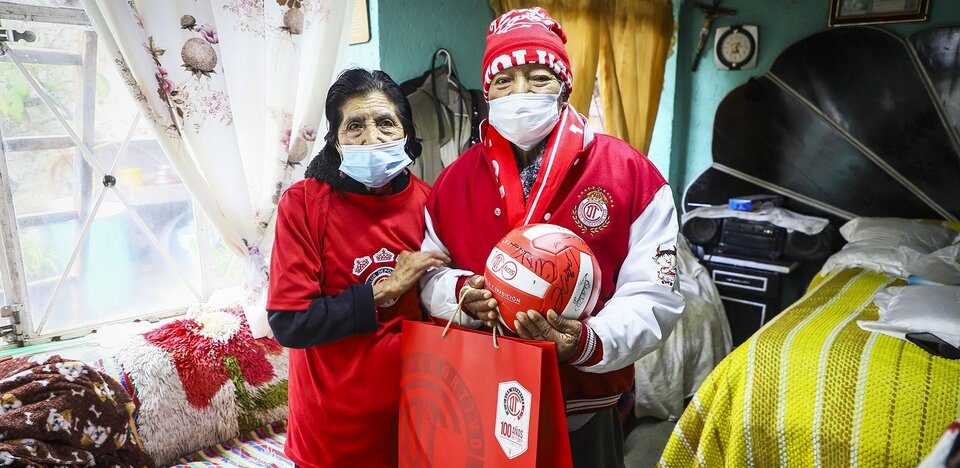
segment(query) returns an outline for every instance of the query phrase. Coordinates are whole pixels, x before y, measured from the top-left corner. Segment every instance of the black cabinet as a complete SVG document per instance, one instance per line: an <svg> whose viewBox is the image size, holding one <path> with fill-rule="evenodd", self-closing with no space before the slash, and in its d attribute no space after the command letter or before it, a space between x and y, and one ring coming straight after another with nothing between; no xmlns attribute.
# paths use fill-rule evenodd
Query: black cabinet
<svg viewBox="0 0 960 468"><path fill-rule="evenodd" d="M741 344L766 323L795 301L802 295L805 284L809 280L797 264L773 263L766 264L759 260L748 261L756 267L738 266L707 260L702 262L710 272L720 294L730 325L734 346Z"/></svg>

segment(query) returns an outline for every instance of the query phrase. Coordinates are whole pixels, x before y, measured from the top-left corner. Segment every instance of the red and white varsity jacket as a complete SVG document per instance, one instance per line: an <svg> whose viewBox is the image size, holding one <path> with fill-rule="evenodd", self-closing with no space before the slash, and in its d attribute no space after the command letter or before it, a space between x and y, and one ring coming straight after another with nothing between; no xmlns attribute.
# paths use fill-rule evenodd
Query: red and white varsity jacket
<svg viewBox="0 0 960 468"><path fill-rule="evenodd" d="M633 382L634 362L657 347L671 332L685 305L676 278L676 247L678 224L672 194L663 176L648 159L625 142L607 135L593 134L588 130L581 150L565 170L550 173L564 175L554 195L545 198L547 207L528 211L544 213L539 219L530 219L528 223L550 223L568 228L582 237L596 255L602 272L600 300L591 316L583 322L590 328L581 352L569 365L560 365L562 386L568 414L591 413L613 406ZM453 259L453 267L433 269L421 278L421 300L427 311L438 318L449 319L457 306L458 290L465 277L483 273L486 257L498 241L512 229L505 215L505 206L497 170L487 159L483 142L473 146L439 175L426 205L426 236L421 250L446 252ZM464 318L464 324L479 328L480 321ZM531 192L529 204L543 202ZM545 154L544 167L552 163Z"/></svg>

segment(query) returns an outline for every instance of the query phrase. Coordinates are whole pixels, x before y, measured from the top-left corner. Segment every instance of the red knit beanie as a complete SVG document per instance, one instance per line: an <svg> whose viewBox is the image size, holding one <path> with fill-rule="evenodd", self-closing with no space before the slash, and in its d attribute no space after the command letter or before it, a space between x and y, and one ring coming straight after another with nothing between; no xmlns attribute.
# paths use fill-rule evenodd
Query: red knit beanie
<svg viewBox="0 0 960 468"><path fill-rule="evenodd" d="M572 69L565 47L566 37L561 27L546 11L539 7L509 11L494 20L489 27L485 51L482 62L483 78L483 91L486 96L494 75L505 69L529 63L535 63L547 66L565 83L568 91L572 91Z"/></svg>

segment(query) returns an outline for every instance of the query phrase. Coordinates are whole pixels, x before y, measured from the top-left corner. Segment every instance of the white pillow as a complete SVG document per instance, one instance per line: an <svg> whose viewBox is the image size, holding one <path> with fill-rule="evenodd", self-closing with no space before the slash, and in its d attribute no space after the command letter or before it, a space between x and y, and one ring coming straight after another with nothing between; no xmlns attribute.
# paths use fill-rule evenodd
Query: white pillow
<svg viewBox="0 0 960 468"><path fill-rule="evenodd" d="M874 302L878 308L879 321L859 321L858 325L865 330L878 332L903 339L906 333L930 333L955 346L960 345L960 286L949 286L919 285L918 286L890 287L876 293Z"/></svg>
<svg viewBox="0 0 960 468"><path fill-rule="evenodd" d="M909 275L905 272L896 248L879 247L873 246L866 242L861 241L847 244L838 252L828 258L821 271L824 275L832 271L854 268L860 268L882 273L890 276L905 278Z"/></svg>
<svg viewBox="0 0 960 468"><path fill-rule="evenodd" d="M946 227L917 220L898 218L856 218L841 226L840 233L848 243L839 251L826 261L822 270L824 274L836 270L850 268L861 268L879 272L892 276L905 278L911 274L904 266L903 258L898 250L904 249L914 253L913 257L922 256L960 242L960 234Z"/></svg>
<svg viewBox="0 0 960 468"><path fill-rule="evenodd" d="M929 253L955 243L960 238L960 233L946 227L939 225L912 219L896 218L856 218L843 225L839 232L848 243L863 242L868 242L871 247L884 247L892 249L902 246L908 246L922 253Z"/></svg>

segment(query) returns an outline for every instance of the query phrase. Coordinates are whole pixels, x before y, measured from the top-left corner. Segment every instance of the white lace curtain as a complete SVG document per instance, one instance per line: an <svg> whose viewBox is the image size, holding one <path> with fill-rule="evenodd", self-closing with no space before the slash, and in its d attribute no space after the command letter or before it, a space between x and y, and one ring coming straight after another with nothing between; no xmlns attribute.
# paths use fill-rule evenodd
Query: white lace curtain
<svg viewBox="0 0 960 468"><path fill-rule="evenodd" d="M156 136L191 195L229 247L244 260L244 278L242 304L255 337L269 335L264 306L268 269L262 253L280 194L303 171L299 164L308 162L320 127L327 91L345 55L353 2L334 0L81 0L91 21L153 129Z"/></svg>

